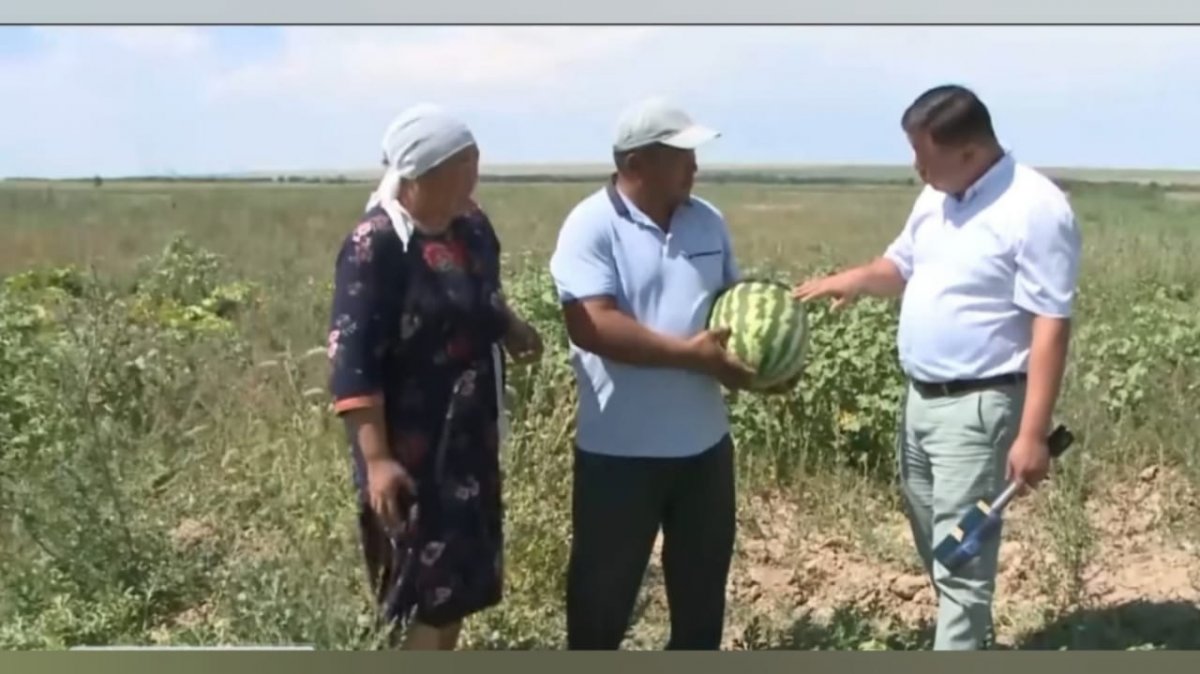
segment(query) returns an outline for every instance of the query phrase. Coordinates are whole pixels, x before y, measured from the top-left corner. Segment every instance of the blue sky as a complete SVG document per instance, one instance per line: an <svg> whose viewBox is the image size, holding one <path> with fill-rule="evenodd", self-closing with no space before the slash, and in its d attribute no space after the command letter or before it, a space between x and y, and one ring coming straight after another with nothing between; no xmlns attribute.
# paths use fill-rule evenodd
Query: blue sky
<svg viewBox="0 0 1200 674"><path fill-rule="evenodd" d="M62 176L369 169L377 165L381 133L397 110L426 99L449 106L473 125L487 163L605 162L615 117L625 104L642 96L661 93L672 97L725 135L699 155L703 163L909 163L910 151L896 123L903 108L925 87L950 81L972 85L989 104L1002 139L1021 159L1039 165L1200 170L1200 27L779 27L0 27L0 176Z"/></svg>

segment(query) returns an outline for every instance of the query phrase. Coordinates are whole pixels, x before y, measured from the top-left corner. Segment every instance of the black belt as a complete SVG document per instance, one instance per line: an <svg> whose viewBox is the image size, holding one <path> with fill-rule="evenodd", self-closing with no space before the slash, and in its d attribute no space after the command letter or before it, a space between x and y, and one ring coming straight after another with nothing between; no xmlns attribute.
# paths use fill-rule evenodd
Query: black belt
<svg viewBox="0 0 1200 674"><path fill-rule="evenodd" d="M924 397L943 397L1007 385L1014 385L1024 382L1028 376L1024 373L1014 373L978 379L964 380L956 380L945 382L928 382L912 381L913 387Z"/></svg>

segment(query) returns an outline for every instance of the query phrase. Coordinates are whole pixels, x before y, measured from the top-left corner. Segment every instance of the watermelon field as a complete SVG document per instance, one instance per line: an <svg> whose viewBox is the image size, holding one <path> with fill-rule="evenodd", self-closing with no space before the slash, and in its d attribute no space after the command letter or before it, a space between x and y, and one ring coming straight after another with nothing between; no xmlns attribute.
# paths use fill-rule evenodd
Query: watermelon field
<svg viewBox="0 0 1200 674"><path fill-rule="evenodd" d="M356 539L346 448L325 392L325 337L333 254L365 202L367 184L31 182L0 184L0 649L27 649L112 644L306 644L339 650L376 648ZM1200 648L1200 225L1200 195L1191 184L1147 183L1073 183L1070 189L1086 240L1078 322L1060 417L1079 437L1046 487L1014 505L1003 553L997 619L1004 648ZM740 514L725 641L729 649L916 649L929 647L935 600L916 563L893 483L893 442L901 380L894 353L895 306L870 300L835 315L811 306L809 360L800 385L789 396L740 395L730 401L739 451ZM570 451L574 390L546 260L564 215L593 182L485 182L478 193L503 238L508 291L548 342L544 361L514 376L512 436L505 453L507 512L507 597L502 605L467 624L463 646L478 649L560 649L564 641L563 580L569 542ZM722 179L696 188L727 214L743 269L790 283L880 252L903 222L918 188L911 184L786 184ZM626 646L657 650L666 640L666 604L655 559Z"/></svg>

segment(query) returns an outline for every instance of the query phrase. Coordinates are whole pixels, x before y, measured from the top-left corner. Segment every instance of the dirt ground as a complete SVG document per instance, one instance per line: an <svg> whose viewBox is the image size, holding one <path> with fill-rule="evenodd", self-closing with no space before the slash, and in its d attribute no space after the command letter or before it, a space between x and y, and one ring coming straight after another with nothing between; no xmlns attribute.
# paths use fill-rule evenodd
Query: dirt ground
<svg viewBox="0 0 1200 674"><path fill-rule="evenodd" d="M1086 527L1047 506L1045 492L1016 502L1007 510L994 615L999 648L1050 648L1127 649L1147 646L1200 649L1200 497L1182 476L1151 467L1129 482L1095 491L1085 503ZM851 518L815 515L799 505L796 498L754 495L740 513L737 549L727 590L728 606L723 648L729 650L774 648L811 649L929 648L938 600L913 548L907 522L898 510L877 504ZM625 648L659 650L667 642L669 618L659 562L661 537L655 550ZM175 542L183 549L214 534L212 526L188 519L174 531ZM208 620L211 606L204 605L180 615L177 626ZM238 552L251 558L266 550L249 549Z"/></svg>
<svg viewBox="0 0 1200 674"><path fill-rule="evenodd" d="M1091 497L1086 506L1092 545L1076 555L1076 564L1057 558L1077 548L1049 538L1073 533L1044 526L1047 515L1028 500L1017 501L1007 512L995 611L998 648L1137 648L1151 642L1190 640L1191 648L1200 647L1200 636L1180 637L1184 631L1200 635L1200 551L1195 521L1180 519L1180 513L1200 513L1200 502L1179 477L1150 468L1134 484L1115 486ZM865 518L876 523L874 530L834 531L814 525L791 499L757 497L741 519L738 549L729 585L729 606L724 648L872 648L928 648L937 600L912 548L908 524L900 513L882 511ZM627 647L660 649L668 634L666 606L656 554L649 573L645 598Z"/></svg>

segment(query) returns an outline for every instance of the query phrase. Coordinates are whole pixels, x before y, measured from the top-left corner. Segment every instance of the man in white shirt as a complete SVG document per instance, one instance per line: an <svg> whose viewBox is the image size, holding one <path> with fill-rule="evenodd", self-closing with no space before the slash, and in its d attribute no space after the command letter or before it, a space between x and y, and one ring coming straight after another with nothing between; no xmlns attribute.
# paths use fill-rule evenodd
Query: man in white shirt
<svg viewBox="0 0 1200 674"><path fill-rule="evenodd" d="M987 648L993 637L992 607L1000 543L997 535L973 562L953 575L933 560L932 549L978 500L990 500L1013 477L1035 488L1050 466L1047 439L1067 356L1080 253L1080 232L1067 198L1049 179L1013 158L997 141L986 106L968 89L950 84L933 88L919 96L902 116L902 126L915 153L915 167L925 184L902 231L879 258L867 264L799 285L793 293L803 300L832 297L834 309L861 296L903 297L898 335L899 359L910 381L903 410L898 449L899 472L915 543L939 595L935 650Z"/></svg>

